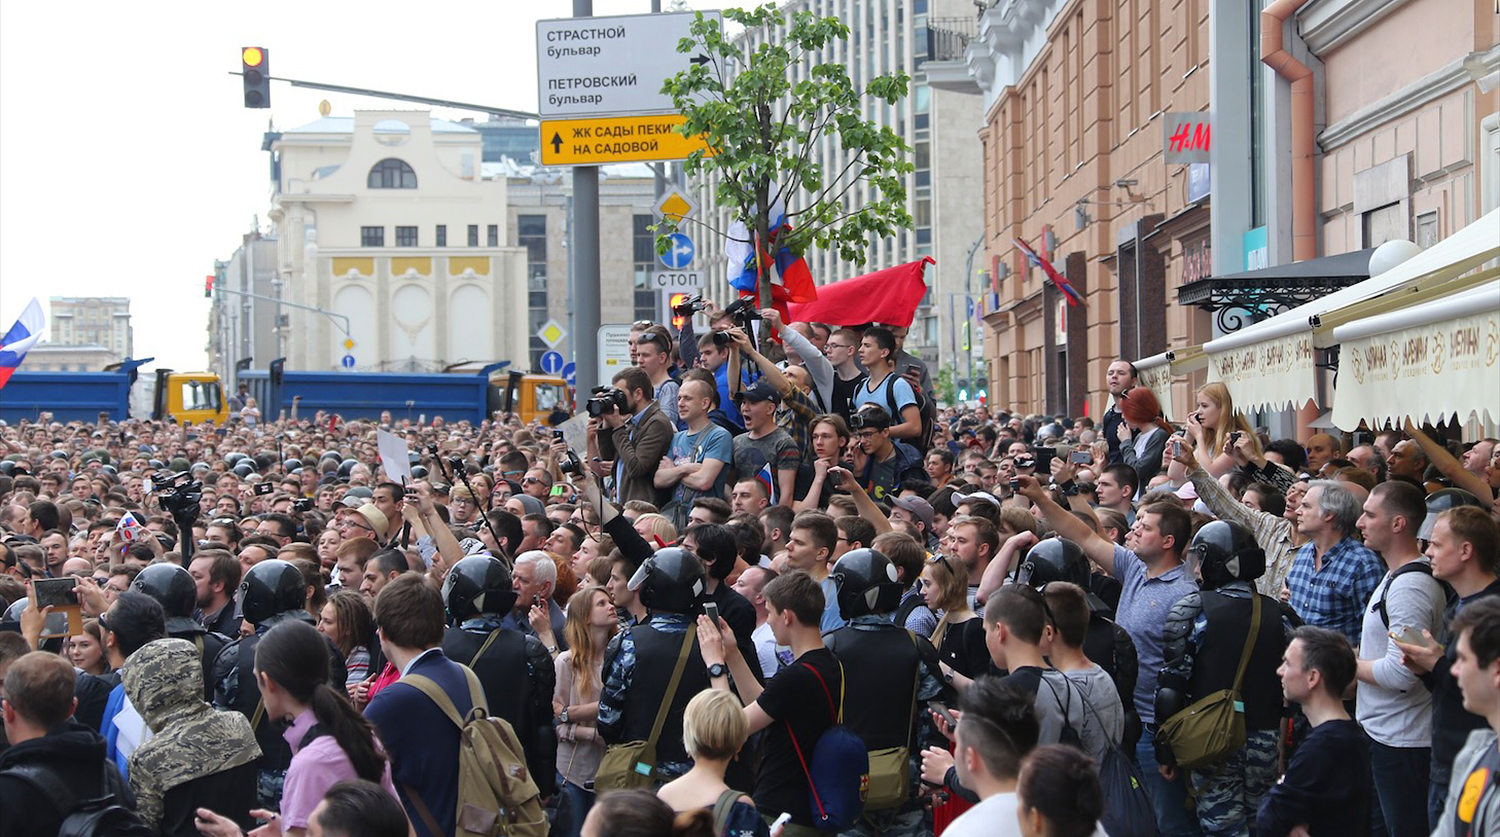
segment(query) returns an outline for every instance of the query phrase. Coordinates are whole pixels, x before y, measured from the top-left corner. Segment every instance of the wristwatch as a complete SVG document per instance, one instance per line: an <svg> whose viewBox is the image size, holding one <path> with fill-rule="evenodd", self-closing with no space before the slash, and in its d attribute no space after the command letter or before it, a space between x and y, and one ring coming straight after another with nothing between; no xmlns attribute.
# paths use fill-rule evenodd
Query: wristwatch
<svg viewBox="0 0 1500 837"><path fill-rule="evenodd" d="M1064 496L1074 496L1078 495L1080 490L1078 484L1071 479L1057 486L1061 491Z"/></svg>
<svg viewBox="0 0 1500 837"><path fill-rule="evenodd" d="M714 678L726 676L728 671L726 665L722 663L716 663L708 666L707 671L710 678Z"/></svg>
<svg viewBox="0 0 1500 837"><path fill-rule="evenodd" d="M564 706L559 716L559 723L564 725L569 723L569 712L570 706Z"/></svg>

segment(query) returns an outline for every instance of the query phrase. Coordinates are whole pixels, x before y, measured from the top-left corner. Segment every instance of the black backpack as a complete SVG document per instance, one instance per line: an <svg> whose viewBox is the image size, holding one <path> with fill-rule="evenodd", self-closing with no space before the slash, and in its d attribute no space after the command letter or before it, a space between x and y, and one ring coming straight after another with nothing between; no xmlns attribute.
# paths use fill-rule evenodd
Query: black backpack
<svg viewBox="0 0 1500 837"><path fill-rule="evenodd" d="M1435 578L1430 564L1419 560L1415 560L1408 563L1393 572L1388 582L1382 590L1380 598L1371 608L1371 612L1378 613L1384 626L1389 630L1390 626L1387 607L1387 597L1391 588L1398 577L1411 572L1419 572L1425 574L1443 590L1445 597L1445 610L1450 610L1458 599L1458 595L1454 588L1445 581Z"/></svg>
<svg viewBox="0 0 1500 837"><path fill-rule="evenodd" d="M73 792L51 770L35 765L21 765L6 770L4 775L19 779L36 787L58 812L64 815L57 837L153 837L153 833L134 811L118 803L116 794L112 793L93 799L78 800ZM107 762L104 767L106 775L103 787L110 787L108 772L113 768Z"/></svg>

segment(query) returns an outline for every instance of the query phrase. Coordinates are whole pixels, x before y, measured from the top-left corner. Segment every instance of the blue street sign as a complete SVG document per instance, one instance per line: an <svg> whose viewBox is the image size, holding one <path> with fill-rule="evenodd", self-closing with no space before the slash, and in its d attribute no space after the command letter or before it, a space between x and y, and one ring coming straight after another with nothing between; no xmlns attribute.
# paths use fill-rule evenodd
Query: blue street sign
<svg viewBox="0 0 1500 837"><path fill-rule="evenodd" d="M576 386L576 364L573 362L569 362L562 367L561 374L569 386Z"/></svg>
<svg viewBox="0 0 1500 837"><path fill-rule="evenodd" d="M659 256L659 260L667 269L680 270L688 268L692 264L695 253L695 246L689 237L682 233L672 233L669 237L670 245L667 251Z"/></svg>
<svg viewBox="0 0 1500 837"><path fill-rule="evenodd" d="M543 372L547 374L556 374L563 368L564 360L561 354L556 351L548 351L541 356L540 361L540 365Z"/></svg>
<svg viewBox="0 0 1500 837"><path fill-rule="evenodd" d="M347 369L354 369L356 361L352 354L345 354L341 360L341 365Z"/></svg>

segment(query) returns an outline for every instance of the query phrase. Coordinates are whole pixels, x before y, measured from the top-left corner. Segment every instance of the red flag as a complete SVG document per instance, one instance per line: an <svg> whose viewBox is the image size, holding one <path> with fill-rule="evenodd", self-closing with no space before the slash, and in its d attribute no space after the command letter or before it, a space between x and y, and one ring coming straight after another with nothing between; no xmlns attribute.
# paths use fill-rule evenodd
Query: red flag
<svg viewBox="0 0 1500 837"><path fill-rule="evenodd" d="M1017 238L1013 240L1016 247L1032 265L1040 267L1049 279L1065 297L1070 307L1077 305L1083 299L1065 278L1059 273L1047 259L1041 256L1022 240Z"/></svg>
<svg viewBox="0 0 1500 837"><path fill-rule="evenodd" d="M815 301L789 305L789 313L793 322L819 322L841 326L876 322L908 328L927 289L924 277L925 266L936 262L930 256L920 260L822 286L817 289L818 296Z"/></svg>

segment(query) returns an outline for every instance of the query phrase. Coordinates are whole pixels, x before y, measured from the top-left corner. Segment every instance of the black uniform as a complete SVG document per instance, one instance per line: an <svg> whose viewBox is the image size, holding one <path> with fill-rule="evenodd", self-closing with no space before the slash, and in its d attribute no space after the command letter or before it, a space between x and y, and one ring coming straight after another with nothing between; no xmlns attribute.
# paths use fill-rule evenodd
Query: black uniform
<svg viewBox="0 0 1500 837"><path fill-rule="evenodd" d="M445 633L442 650L447 657L472 669L481 683L490 715L504 719L512 726L526 753L529 769L544 795L552 793L556 771L556 739L553 726L552 700L556 677L552 659L537 637L498 627L498 620L472 619L463 624L469 627L450 626Z"/></svg>

